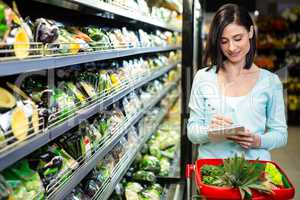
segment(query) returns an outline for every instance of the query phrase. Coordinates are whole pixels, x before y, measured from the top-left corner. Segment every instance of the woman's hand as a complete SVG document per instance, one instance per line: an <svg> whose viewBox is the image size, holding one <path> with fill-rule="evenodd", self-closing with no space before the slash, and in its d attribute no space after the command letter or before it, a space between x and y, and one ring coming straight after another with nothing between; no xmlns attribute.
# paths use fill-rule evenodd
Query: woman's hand
<svg viewBox="0 0 300 200"><path fill-rule="evenodd" d="M213 117L209 126L209 128L216 128L230 126L233 124L232 120L230 118L217 115Z"/></svg>
<svg viewBox="0 0 300 200"><path fill-rule="evenodd" d="M259 135L251 133L247 128L245 131L240 132L236 135L228 136L226 138L235 142L241 146L241 147L246 149L253 148L259 148L261 144L261 140Z"/></svg>
<svg viewBox="0 0 300 200"><path fill-rule="evenodd" d="M213 117L209 126L210 129L225 127L231 126L233 123L231 119L229 118L217 115ZM209 131L208 135L209 139L213 142L217 142L219 137L219 136L215 134L211 134Z"/></svg>

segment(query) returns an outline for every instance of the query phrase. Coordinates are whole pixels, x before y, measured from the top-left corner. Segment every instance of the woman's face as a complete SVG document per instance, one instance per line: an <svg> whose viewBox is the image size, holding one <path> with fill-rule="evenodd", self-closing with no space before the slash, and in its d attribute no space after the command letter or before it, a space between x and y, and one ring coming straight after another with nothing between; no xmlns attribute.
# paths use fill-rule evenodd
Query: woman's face
<svg viewBox="0 0 300 200"><path fill-rule="evenodd" d="M221 40L221 44L220 45L223 53L230 62L235 63L244 62L247 53L249 52L250 48L250 43L249 39L253 37L252 28L250 32L249 33L245 27L238 25L234 23L230 23L232 24L227 25L224 30L222 34Z"/></svg>

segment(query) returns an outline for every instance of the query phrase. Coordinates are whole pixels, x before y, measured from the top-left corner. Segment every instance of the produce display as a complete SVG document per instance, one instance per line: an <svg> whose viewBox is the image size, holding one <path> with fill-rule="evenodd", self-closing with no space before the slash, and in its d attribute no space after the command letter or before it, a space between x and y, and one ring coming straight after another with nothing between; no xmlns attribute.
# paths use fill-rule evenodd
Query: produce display
<svg viewBox="0 0 300 200"><path fill-rule="evenodd" d="M33 34L31 29L29 25L23 19L20 15L16 5L14 3L13 8L11 8L3 2L1 0L0 5L0 38L1 44L0 52L0 57L5 57L14 56L17 58L21 59L25 58L29 56L29 50L31 47L31 42L33 42ZM11 49L13 50L1 52L2 48ZM32 51L33 54L39 54L39 52Z"/></svg>
<svg viewBox="0 0 300 200"><path fill-rule="evenodd" d="M74 115L76 111L90 104L100 100L104 97L112 94L128 84L150 75L158 70L171 64L177 61L181 56L180 51L176 52L172 52L155 56L148 56L134 59L104 63L97 65L95 63L85 66L88 70L80 69L76 66L65 69L58 69L56 72L55 86L49 87L47 81L47 76L40 74L27 75L21 82L16 85L4 80L0 88L0 149L11 147L18 141L22 141L33 135L38 133L45 127L59 123ZM145 88L131 94L127 97L123 99L123 105L125 110L125 114L134 114L141 108L158 92L163 88L162 82L156 81ZM123 116L115 110L113 115L106 114L94 121L92 126L87 128L91 131L92 146L98 145L102 137L107 134L105 129L107 120L111 124L110 129L115 128L114 124L119 123ZM78 158L78 154L72 154L73 158ZM66 135L65 140L71 139ZM97 129L101 132L92 131ZM74 140L81 139L73 137ZM177 73L172 70L172 74ZM165 83L169 80L163 80Z"/></svg>
<svg viewBox="0 0 300 200"><path fill-rule="evenodd" d="M168 31L162 32L158 30L152 33L148 33L141 29L135 30L129 30L125 27L121 28L97 27L96 26L80 27L68 26L50 19L38 18L33 21L26 17L26 21L21 17L15 3L13 3L13 9L1 1L0 4L0 26L0 42L1 40L0 55L1 59L22 59L32 57L66 55L113 49L126 48L151 47L158 47L170 45L181 45L181 36L177 33L170 32ZM173 19L171 13L166 14L167 10L164 9L165 14L162 14L160 17L169 15L168 19ZM173 23L177 25L181 23Z"/></svg>
<svg viewBox="0 0 300 200"><path fill-rule="evenodd" d="M160 200L163 194L163 186L156 183L156 176L168 176L172 168L171 163L175 155L175 146L179 145L180 131L180 119L178 113L179 104L177 103L171 110L166 119L159 127L158 131L154 135L149 142L145 144L132 165L127 172L124 179L117 185L114 192L109 199L116 200L138 200L142 199L153 200ZM155 120L155 116L157 116L161 108L154 108L139 124L139 136L143 135L143 132L147 132ZM174 102L174 97L172 98L167 96L166 99L172 99ZM167 150L170 154L166 154ZM167 138L173 138L168 140Z"/></svg>
<svg viewBox="0 0 300 200"><path fill-rule="evenodd" d="M84 199L95 198L93 197L100 192L102 185L107 183L108 178L114 176L114 170L118 164L123 162L122 159L126 153L132 153L132 148L136 148L136 144L146 135L139 131L146 131L152 128L154 122L157 121L157 116L164 112L162 108L156 107L147 114L143 121L143 124L139 123L139 128L131 127L125 137L121 138L119 143L115 146L111 152L106 155L104 159L100 161L96 167L65 199L71 200L79 198ZM169 159L159 159L149 154L148 155L144 154L144 156L138 155L133 167L127 172L126 179L130 178L131 181L138 181L133 184L142 184L142 188L139 194L150 199L158 199L162 194L162 186L155 183L156 177L160 172L161 170L165 170L169 164ZM130 184L126 182L123 184L119 184L119 191L120 195L125 195L125 191L128 190L126 196L130 195ZM166 125L162 125L165 131L167 130ZM140 128L143 125L145 129ZM127 184L129 184L129 188L127 188ZM152 117L151 121L149 117ZM147 125L145 122L146 119Z"/></svg>
<svg viewBox="0 0 300 200"><path fill-rule="evenodd" d="M31 169L27 160L22 160L17 163L10 168L5 170L1 172L0 177L1 192L0 195L1 199L29 200L36 199L38 200L44 199L44 192L45 190L41 179L39 174Z"/></svg>
<svg viewBox="0 0 300 200"><path fill-rule="evenodd" d="M276 70L280 70L281 78L285 88L287 89L287 95L286 100L288 115L287 119L289 124L298 124L300 120L299 109L299 96L297 88L299 72L298 68L300 64L300 58L299 54L300 50L300 31L299 27L300 23L300 7L293 7L285 10L276 18L270 16L257 19L258 35L258 55L256 58L255 63L262 68L266 68L271 71L276 72ZM290 77L284 77L286 73Z"/></svg>
<svg viewBox="0 0 300 200"><path fill-rule="evenodd" d="M154 1L136 0L138 1L130 0L105 0L103 1L113 5L118 6L130 11L137 12L142 15L145 16L161 21L167 24L172 27L181 28L181 24L182 16L180 13L182 12L182 2L180 1Z"/></svg>
<svg viewBox="0 0 300 200"><path fill-rule="evenodd" d="M180 29L182 18L181 2L167 2L159 4L142 0L104 0L108 7L120 6L138 15L149 23L146 28L141 27L139 22L127 23L124 17L121 23L116 22L120 16L112 19L101 15L111 15L110 11L104 11L99 8L99 13L92 13L98 9L87 7L87 12L62 6L55 7L51 2L31 2L30 7L42 7L36 12L28 11L26 6L17 8L25 2L0 0L0 61L4 65L19 66L24 63L24 70L10 71L6 76L7 71L4 67L0 83L0 153L9 161L1 163L0 182L0 200L42 200L64 195L66 200L80 200L97 199L114 180L126 163L133 160L140 143L145 141L145 135L149 136L149 131L166 112L175 98L175 92L167 94L163 102L152 105L180 75L181 50L168 50L182 45L181 33L171 29ZM144 199L159 199L163 192L163 186L156 183L156 176L167 176L171 171L173 159L178 148L178 137L167 127L158 130L146 146L143 155L139 155L134 164L130 175L126 176L126 184L119 184L119 193L129 198L131 194L140 196ZM158 134L164 134L173 139L164 138L164 142L160 141ZM76 20L77 16L87 16L88 20ZM50 9L55 9L54 15L48 13ZM137 117L145 117L138 124ZM79 64L70 65L69 59ZM27 65L32 62L32 68L28 70ZM149 106L156 106L148 112ZM49 64L43 66L44 61ZM101 156L101 160L94 161ZM78 181L82 181L74 188ZM106 54L109 58L105 59Z"/></svg>
<svg viewBox="0 0 300 200"><path fill-rule="evenodd" d="M138 140L138 136L133 127L132 130L124 137L120 141L113 149L113 150L106 155L103 160L98 163L94 170L89 173L81 182L65 199L68 200L77 200L78 198L83 199L90 199L94 197L94 196L100 189L107 180L107 179L113 175L113 171L116 166L125 154L126 152L130 151L128 145L134 145L129 143Z"/></svg>
<svg viewBox="0 0 300 200"><path fill-rule="evenodd" d="M27 159L22 159L20 163L26 163L26 168L36 174L34 181L39 182L42 187L36 188L32 191L28 188L12 185L10 187L10 178L5 171L2 174L4 178L5 190L4 196L11 195L21 196L28 192L28 199L34 199L33 195L40 195L41 199L50 194L63 182L68 180L76 170L80 166L94 156L94 154L104 143L106 139L117 133L122 124L146 105L166 87L164 81L168 82L168 79L162 77L149 83L140 89L129 94L118 102L112 105L104 111L88 119L83 121L77 126L56 139L52 143L41 148L29 155ZM118 143L114 147L96 167L68 197L69 199L81 197L84 198L90 198L95 195L102 185L112 174L116 166L124 156L126 152L132 152L132 150L144 135L139 133L139 128L131 127L125 137L120 138ZM143 157L144 161L138 164L140 169L136 171L133 176L135 180L144 180L154 182L156 178L156 174L160 173L162 164L162 170L167 170L168 160L160 160L149 153ZM76 93L81 92L74 83L69 82L63 85L69 89L64 90L66 95L71 93L75 103L81 103L80 96ZM147 114L152 118L144 118L148 122L149 128L157 120L157 116L165 109L156 108ZM30 77L25 80L24 84L36 84L40 86L36 89L43 88L42 77L38 76L36 77ZM165 149L175 144L173 143L162 148ZM142 94L148 98L141 99ZM34 89L29 87L26 92ZM11 102L13 107L17 102ZM165 97L171 101L171 97ZM7 105L8 109L12 105ZM86 82L92 83L91 80ZM27 96L31 99L31 95Z"/></svg>
<svg viewBox="0 0 300 200"><path fill-rule="evenodd" d="M80 159L88 159L93 151L97 149L102 141L111 134L109 129L111 124L111 117L107 114L101 114L92 118L81 123L78 128L75 128L58 138L56 142L59 146L66 150L71 156L77 160Z"/></svg>
<svg viewBox="0 0 300 200"><path fill-rule="evenodd" d="M4 186L2 195L7 197L5 198L20 200L45 199L46 191L50 193L57 183L58 180L63 180L67 179L67 173L77 168L78 164L73 158L62 149L55 145L50 146L44 147L33 153L28 159L24 159L19 161L12 166L2 171L0 175L1 179L1 183Z"/></svg>
<svg viewBox="0 0 300 200"><path fill-rule="evenodd" d="M74 170L78 167L77 161L72 158L66 151L55 144L43 147L30 155L29 161L32 169L38 172L45 187L49 192L52 188L56 186L58 180L62 180L67 178L69 173Z"/></svg>
<svg viewBox="0 0 300 200"><path fill-rule="evenodd" d="M299 64L298 55L300 47L300 31L299 27L300 21L300 16L299 7L293 7L285 10L281 15L277 17L265 16L259 17L256 22L258 29L258 40L257 47L259 56L255 63L261 67L265 67L271 70L275 70L281 67L295 65Z"/></svg>
<svg viewBox="0 0 300 200"><path fill-rule="evenodd" d="M244 155L240 156L236 155L234 157L225 159L221 165L217 164L203 164L200 170L201 176L201 180L203 184L215 186L215 193L219 192L218 189L223 187L228 188L237 188L240 194L241 199L250 199L254 198L253 191L255 190L261 193L264 193L268 195L275 193L274 190L284 188L291 188L292 186L285 175L271 162L259 162L258 160L251 162L245 159Z"/></svg>
<svg viewBox="0 0 300 200"><path fill-rule="evenodd" d="M29 135L33 134L38 133L41 125L39 118L39 113L37 105L28 97L23 95L18 91L22 91L16 86L6 81L6 87L0 87L0 111L1 109L0 116L1 141L0 149L5 147L17 141L21 141L25 139Z"/></svg>

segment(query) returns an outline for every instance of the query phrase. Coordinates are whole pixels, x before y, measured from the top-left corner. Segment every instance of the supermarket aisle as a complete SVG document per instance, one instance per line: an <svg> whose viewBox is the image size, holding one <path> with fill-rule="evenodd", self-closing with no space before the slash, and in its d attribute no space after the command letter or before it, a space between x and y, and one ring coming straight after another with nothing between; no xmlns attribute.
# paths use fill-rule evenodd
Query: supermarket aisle
<svg viewBox="0 0 300 200"><path fill-rule="evenodd" d="M272 151L272 158L275 162L279 163L288 174L295 186L296 190L295 200L300 200L300 161L299 157L300 153L300 147L299 143L300 137L300 127L289 127L288 132L289 130L289 134L288 143L287 147L279 149Z"/></svg>

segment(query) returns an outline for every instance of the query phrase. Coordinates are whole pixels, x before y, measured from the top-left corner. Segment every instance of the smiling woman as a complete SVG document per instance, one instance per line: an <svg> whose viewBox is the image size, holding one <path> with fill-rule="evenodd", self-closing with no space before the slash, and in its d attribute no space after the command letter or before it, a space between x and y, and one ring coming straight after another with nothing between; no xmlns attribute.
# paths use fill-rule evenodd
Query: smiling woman
<svg viewBox="0 0 300 200"><path fill-rule="evenodd" d="M219 9L216 14L212 21L211 26L209 32L207 45L206 52L204 59L204 63L210 66L216 65L218 71L220 67L223 68L223 61L228 59L228 55L237 53L241 53L241 57L245 58L244 61L246 62L244 68L249 69L252 65L256 48L256 34L253 29L254 29L254 24L249 14L245 9L234 4L226 4Z"/></svg>
<svg viewBox="0 0 300 200"><path fill-rule="evenodd" d="M235 24L230 24L225 27L221 39L221 48L223 53L228 60L233 63L242 62L249 51L250 49L250 45L249 41L253 36L253 27L252 25L249 32L242 26Z"/></svg>
<svg viewBox="0 0 300 200"><path fill-rule="evenodd" d="M256 35L253 22L248 12L243 8L234 4L226 4L219 8L212 21L208 37L206 53L204 60L207 67L198 71L194 79L189 105L190 109L190 116L188 124L188 136L191 142L200 144L198 158L224 158L243 153L247 159L271 160L269 150L280 147L285 145L287 141L287 128L285 116L282 85L277 75L265 70L259 68L253 63L256 47ZM225 129L231 127L243 127L233 135L226 135L225 140L215 140L215 129ZM208 95L207 87L201 87L208 84L217 95Z"/></svg>

